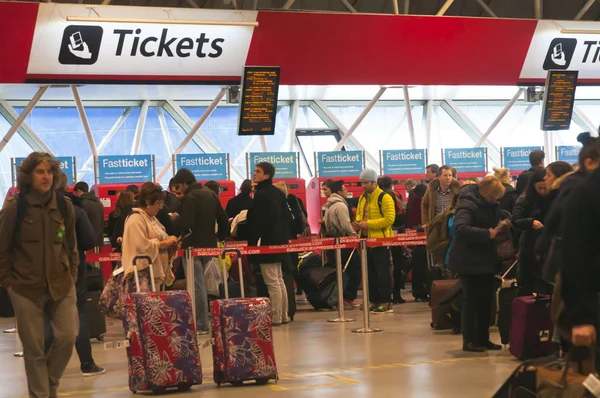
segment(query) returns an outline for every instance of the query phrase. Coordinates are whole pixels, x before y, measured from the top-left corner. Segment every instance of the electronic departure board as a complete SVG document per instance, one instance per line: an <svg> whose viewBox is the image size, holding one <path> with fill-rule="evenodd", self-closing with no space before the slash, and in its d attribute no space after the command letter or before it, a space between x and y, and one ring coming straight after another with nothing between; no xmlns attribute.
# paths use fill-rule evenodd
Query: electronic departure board
<svg viewBox="0 0 600 398"><path fill-rule="evenodd" d="M574 103L578 75L578 71L549 71L546 83L541 124L541 130L568 130L570 126Z"/></svg>
<svg viewBox="0 0 600 398"><path fill-rule="evenodd" d="M239 116L238 131L238 135L273 135L275 131L275 127L280 71L280 67L245 67L244 74L242 92L242 97Z"/></svg>

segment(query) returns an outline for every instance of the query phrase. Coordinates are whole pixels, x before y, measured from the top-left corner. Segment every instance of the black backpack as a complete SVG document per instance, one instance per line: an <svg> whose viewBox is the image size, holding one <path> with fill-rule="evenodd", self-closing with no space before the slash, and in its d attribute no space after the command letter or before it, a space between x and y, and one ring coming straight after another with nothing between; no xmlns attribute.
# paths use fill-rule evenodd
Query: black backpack
<svg viewBox="0 0 600 398"><path fill-rule="evenodd" d="M17 202L17 210L15 224L13 234L13 246L15 245L18 233L20 232L21 226L27 213L27 209L28 205L25 195L19 193L16 198ZM59 191L55 191L57 203L58 208L63 218L65 226L68 220L66 206L66 202L64 193ZM68 250L67 244L67 240L63 238L63 244Z"/></svg>

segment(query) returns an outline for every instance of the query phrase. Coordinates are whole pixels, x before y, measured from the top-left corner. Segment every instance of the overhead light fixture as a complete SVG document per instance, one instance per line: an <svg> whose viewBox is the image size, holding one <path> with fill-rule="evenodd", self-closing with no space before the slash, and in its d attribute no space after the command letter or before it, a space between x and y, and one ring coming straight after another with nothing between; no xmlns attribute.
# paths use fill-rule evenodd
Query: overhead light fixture
<svg viewBox="0 0 600 398"><path fill-rule="evenodd" d="M95 23L99 22L106 23L133 23L156 24L185 25L206 25L229 26L250 26L255 27L260 24L256 21L237 21L193 20L167 19L148 19L126 18L89 17L67 16L66 20L70 22L74 22Z"/></svg>

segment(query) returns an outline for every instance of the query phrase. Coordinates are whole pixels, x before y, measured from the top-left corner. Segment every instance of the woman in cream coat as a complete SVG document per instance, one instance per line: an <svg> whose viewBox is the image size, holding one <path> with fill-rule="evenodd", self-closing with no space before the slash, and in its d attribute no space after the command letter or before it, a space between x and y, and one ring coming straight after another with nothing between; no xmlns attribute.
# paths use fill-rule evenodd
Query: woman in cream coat
<svg viewBox="0 0 600 398"><path fill-rule="evenodd" d="M172 262L175 257L178 244L178 239L174 236L168 236L164 228L155 217L164 204L165 194L160 186L148 181L142 185L137 201L138 207L133 209L125 224L122 247L122 266L128 281L127 292L135 291L135 284L133 276L133 259L137 256L149 256L152 260L154 278L157 288L163 284L168 285L173 284ZM138 260L137 265L141 291L150 291L148 264L147 260Z"/></svg>

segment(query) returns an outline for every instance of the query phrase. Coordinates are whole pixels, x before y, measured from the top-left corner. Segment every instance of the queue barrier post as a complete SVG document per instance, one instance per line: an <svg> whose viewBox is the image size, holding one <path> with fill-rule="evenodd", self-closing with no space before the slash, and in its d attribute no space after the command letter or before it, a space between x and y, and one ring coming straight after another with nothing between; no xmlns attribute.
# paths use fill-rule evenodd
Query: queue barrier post
<svg viewBox="0 0 600 398"><path fill-rule="evenodd" d="M341 249L339 247L336 251L336 271L337 277L338 309L338 318L334 319L329 319L328 322L339 323L353 322L356 320L349 318L345 318L344 313L343 290L343 274L341 253ZM340 238L335 238L334 242L335 246L340 244Z"/></svg>
<svg viewBox="0 0 600 398"><path fill-rule="evenodd" d="M361 328L357 328L352 330L353 333L371 333L380 332L384 329L376 328L372 328L370 324L369 297L369 292L367 260L367 247L366 240L361 240L359 243L359 247L361 262L362 281L363 299L363 310L364 326Z"/></svg>
<svg viewBox="0 0 600 398"><path fill-rule="evenodd" d="M191 247L185 250L185 255L183 260L185 264L186 287L191 299L194 324L196 323L196 309L195 290L194 267L194 259L192 249Z"/></svg>

